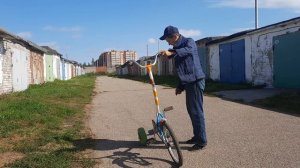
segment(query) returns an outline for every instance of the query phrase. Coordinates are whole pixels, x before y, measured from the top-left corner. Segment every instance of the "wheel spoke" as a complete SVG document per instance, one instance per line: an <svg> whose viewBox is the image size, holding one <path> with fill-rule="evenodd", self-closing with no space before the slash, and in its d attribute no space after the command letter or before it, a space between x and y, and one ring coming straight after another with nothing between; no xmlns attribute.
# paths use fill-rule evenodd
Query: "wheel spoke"
<svg viewBox="0 0 300 168"><path fill-rule="evenodd" d="M163 135L166 143L165 143L167 148L169 152L171 157L175 163L179 166L181 166L183 161L182 156L182 154L178 143L174 134L172 130L168 125L166 122L163 127Z"/></svg>

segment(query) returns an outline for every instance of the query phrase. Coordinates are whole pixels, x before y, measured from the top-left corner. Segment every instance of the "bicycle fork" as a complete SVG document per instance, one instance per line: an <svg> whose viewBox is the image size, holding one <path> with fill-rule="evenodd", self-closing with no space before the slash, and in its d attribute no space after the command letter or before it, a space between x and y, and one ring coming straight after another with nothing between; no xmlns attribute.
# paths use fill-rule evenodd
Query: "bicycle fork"
<svg viewBox="0 0 300 168"><path fill-rule="evenodd" d="M152 85L153 92L156 108L158 114L160 111L159 103L158 94L155 84L152 71L152 65L147 65L147 72L149 76L150 80L150 84Z"/></svg>

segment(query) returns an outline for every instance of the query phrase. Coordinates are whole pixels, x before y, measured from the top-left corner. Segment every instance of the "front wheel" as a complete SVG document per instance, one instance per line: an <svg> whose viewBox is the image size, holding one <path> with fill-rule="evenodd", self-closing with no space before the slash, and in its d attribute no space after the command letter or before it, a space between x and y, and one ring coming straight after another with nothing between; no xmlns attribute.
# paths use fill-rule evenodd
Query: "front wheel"
<svg viewBox="0 0 300 168"><path fill-rule="evenodd" d="M173 160L177 166L182 166L183 162L183 159L181 150L178 143L177 138L176 138L174 133L170 126L165 122L163 126L162 125L164 134L166 140L165 143L171 156Z"/></svg>

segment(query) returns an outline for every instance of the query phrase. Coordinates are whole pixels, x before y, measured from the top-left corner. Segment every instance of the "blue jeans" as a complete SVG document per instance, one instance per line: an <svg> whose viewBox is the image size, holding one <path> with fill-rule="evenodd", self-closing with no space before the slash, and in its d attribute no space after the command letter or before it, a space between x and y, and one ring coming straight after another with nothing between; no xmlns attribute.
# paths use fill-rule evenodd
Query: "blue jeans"
<svg viewBox="0 0 300 168"><path fill-rule="evenodd" d="M201 79L201 80L191 83L185 85L186 97L186 107L192 122L193 130L195 142L199 144L206 144L207 142L206 136L205 121L204 113L203 108L203 93L205 86L205 79Z"/></svg>

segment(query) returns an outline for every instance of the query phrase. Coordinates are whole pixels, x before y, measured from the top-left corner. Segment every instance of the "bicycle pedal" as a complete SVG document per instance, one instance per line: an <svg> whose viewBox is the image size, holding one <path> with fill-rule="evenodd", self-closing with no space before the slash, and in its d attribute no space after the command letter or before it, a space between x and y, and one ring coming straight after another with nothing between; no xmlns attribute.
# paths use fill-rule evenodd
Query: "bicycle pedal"
<svg viewBox="0 0 300 168"><path fill-rule="evenodd" d="M148 135L154 135L155 133L156 132L152 129L150 130L148 130Z"/></svg>
<svg viewBox="0 0 300 168"><path fill-rule="evenodd" d="M157 142L155 138L151 138L147 139L146 145L147 143L147 145L156 143Z"/></svg>

